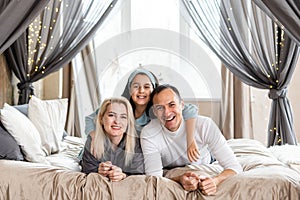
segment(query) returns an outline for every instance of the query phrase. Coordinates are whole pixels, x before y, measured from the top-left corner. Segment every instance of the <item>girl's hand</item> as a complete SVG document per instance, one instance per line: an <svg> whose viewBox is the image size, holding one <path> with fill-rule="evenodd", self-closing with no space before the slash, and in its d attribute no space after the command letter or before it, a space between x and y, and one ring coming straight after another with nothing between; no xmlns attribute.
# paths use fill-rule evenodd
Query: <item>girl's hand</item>
<svg viewBox="0 0 300 200"><path fill-rule="evenodd" d="M108 172L108 176L111 181L114 182L124 180L122 179L126 178L126 174L121 171L123 170L119 167L113 165L111 168L112 169Z"/></svg>
<svg viewBox="0 0 300 200"><path fill-rule="evenodd" d="M187 150L188 158L190 162L193 162L197 161L200 157L200 153L198 149L197 143L196 142L194 138L193 140L190 145L189 145Z"/></svg>
<svg viewBox="0 0 300 200"><path fill-rule="evenodd" d="M101 162L99 165L98 169L98 173L102 175L103 176L107 177L109 173L109 172L111 169L113 165L112 164L110 161L105 161L107 162Z"/></svg>

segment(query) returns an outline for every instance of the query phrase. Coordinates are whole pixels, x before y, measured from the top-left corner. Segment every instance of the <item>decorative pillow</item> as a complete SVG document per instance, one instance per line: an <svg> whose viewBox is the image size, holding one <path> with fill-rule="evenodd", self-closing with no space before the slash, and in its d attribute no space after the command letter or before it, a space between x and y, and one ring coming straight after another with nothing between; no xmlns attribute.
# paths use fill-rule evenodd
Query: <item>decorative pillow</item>
<svg viewBox="0 0 300 200"><path fill-rule="evenodd" d="M64 132L64 128L66 120L68 104L68 99L45 100L41 100L33 95L29 102L28 113L28 117L36 127L40 135L43 147L46 151L46 155L50 155L59 151Z"/></svg>
<svg viewBox="0 0 300 200"><path fill-rule="evenodd" d="M5 130L1 127L0 128L0 159L19 160L23 161L24 159L24 158L20 150L20 148L15 139Z"/></svg>
<svg viewBox="0 0 300 200"><path fill-rule="evenodd" d="M5 103L3 108L1 111L1 119L2 123L6 129L14 138L21 147L21 148L26 160L32 162L44 163L48 163L45 158L45 153L42 149L41 141L39 133L36 128L29 119L15 108Z"/></svg>
<svg viewBox="0 0 300 200"><path fill-rule="evenodd" d="M27 117L28 113L28 104L25 104L21 105L14 105L13 107L15 108L22 113ZM6 131L7 133L7 131L1 121L0 119L0 127Z"/></svg>

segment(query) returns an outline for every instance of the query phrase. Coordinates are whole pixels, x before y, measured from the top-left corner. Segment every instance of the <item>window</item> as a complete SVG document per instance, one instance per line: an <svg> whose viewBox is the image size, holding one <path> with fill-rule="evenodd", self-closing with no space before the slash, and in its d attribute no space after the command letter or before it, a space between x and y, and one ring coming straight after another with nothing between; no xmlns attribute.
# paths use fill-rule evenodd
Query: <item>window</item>
<svg viewBox="0 0 300 200"><path fill-rule="evenodd" d="M169 83L178 87L184 99L198 100L199 99L221 99L221 77L220 73L221 63L217 57L210 51L192 31L181 13L179 0L123 0L117 13L109 18L106 26L99 30L94 39L95 53L98 70L99 84L102 99L115 95L121 95L129 75L132 70L140 65L152 71L159 79L160 83Z"/></svg>

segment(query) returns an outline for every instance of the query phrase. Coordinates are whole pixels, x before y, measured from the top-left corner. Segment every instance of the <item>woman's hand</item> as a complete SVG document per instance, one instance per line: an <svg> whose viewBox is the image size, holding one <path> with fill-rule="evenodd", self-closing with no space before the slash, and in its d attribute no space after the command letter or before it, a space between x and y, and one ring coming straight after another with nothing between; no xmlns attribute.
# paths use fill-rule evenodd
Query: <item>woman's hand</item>
<svg viewBox="0 0 300 200"><path fill-rule="evenodd" d="M103 176L108 177L109 172L111 169L113 165L112 164L110 161L105 161L107 162L101 162L99 165L98 169L98 173L102 175Z"/></svg>
<svg viewBox="0 0 300 200"><path fill-rule="evenodd" d="M114 182L124 180L122 179L126 178L126 174L121 171L123 170L119 167L112 165L111 170L108 172L108 176L111 181Z"/></svg>
<svg viewBox="0 0 300 200"><path fill-rule="evenodd" d="M109 161L105 161L107 162L101 162L99 165L98 169L98 173L102 175L103 176L107 177L113 182L122 180L128 176L124 173L123 173L121 168L114 165Z"/></svg>

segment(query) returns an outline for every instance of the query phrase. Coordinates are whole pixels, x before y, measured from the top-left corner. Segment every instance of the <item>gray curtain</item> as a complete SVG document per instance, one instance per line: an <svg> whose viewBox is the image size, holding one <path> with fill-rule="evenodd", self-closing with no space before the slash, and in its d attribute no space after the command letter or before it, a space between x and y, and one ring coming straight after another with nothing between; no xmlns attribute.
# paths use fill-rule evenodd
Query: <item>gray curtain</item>
<svg viewBox="0 0 300 200"><path fill-rule="evenodd" d="M97 0L83 1L61 0L51 0L50 2L41 13L40 16L33 21L27 30L5 53L9 66L13 71L19 80L18 87L20 95L18 104L28 103L29 96L33 94L33 90L32 83L63 67L67 63L83 48L85 47L96 31L103 23L105 19L117 2L117 0Z"/></svg>
<svg viewBox="0 0 300 200"><path fill-rule="evenodd" d="M291 79L299 54L299 46L286 34L284 29L280 27L250 0L182 0L188 15L192 20L191 24L198 35L216 54L231 72L248 85L263 89L269 89L269 98L272 99L272 103L268 128L268 146L284 144L297 144L294 129L292 111L288 100L286 96L287 92L287 87Z"/></svg>
<svg viewBox="0 0 300 200"><path fill-rule="evenodd" d="M298 0L253 0L255 3L271 17L276 21L278 20L278 22L284 26L288 34L300 45L300 1Z"/></svg>
<svg viewBox="0 0 300 200"><path fill-rule="evenodd" d="M13 0L0 0L0 25L1 29L0 34L0 54L2 54L21 34L25 31L28 26L40 12L50 0L23 0L19 1Z"/></svg>

